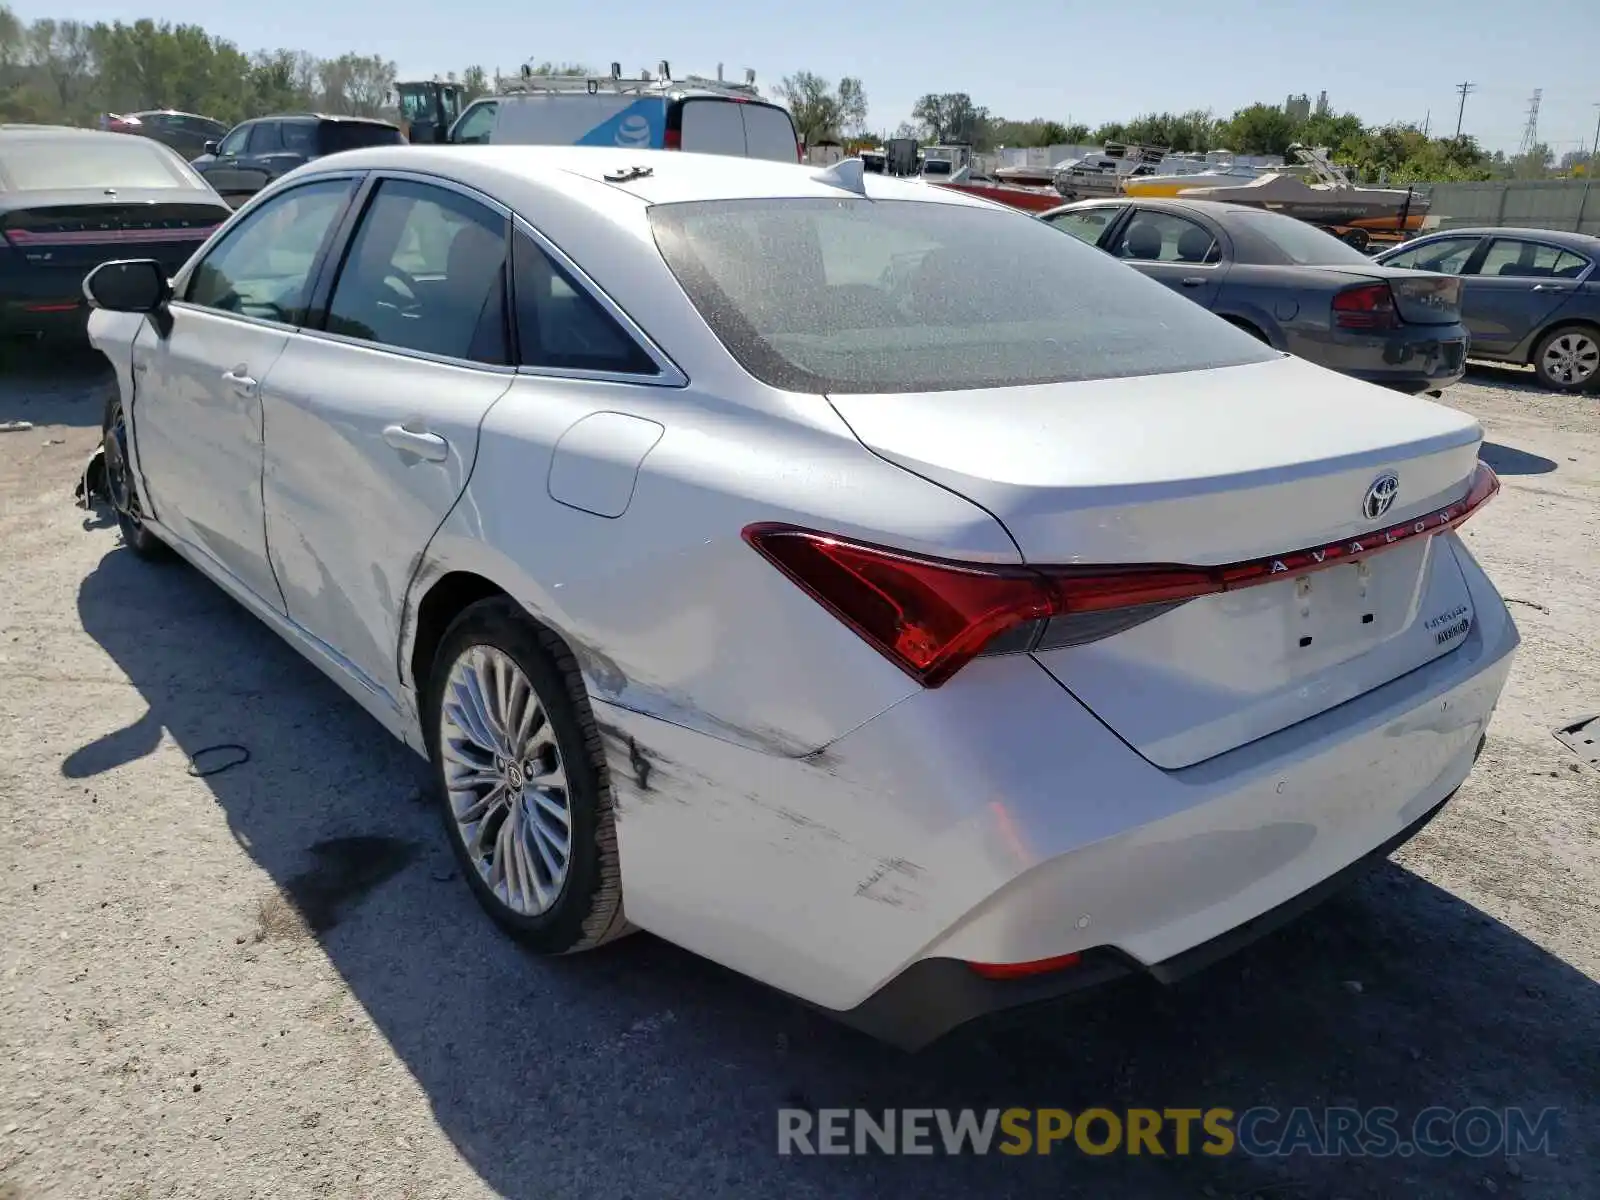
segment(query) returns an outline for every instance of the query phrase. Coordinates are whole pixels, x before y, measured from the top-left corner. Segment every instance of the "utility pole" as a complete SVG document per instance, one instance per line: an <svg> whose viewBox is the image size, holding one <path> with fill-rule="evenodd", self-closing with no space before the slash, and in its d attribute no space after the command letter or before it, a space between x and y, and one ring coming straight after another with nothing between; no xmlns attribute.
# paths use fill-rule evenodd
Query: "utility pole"
<svg viewBox="0 0 1600 1200"><path fill-rule="evenodd" d="M1597 115L1597 120L1596 131L1593 148L1591 149L1589 169L1591 175L1597 162L1600 158L1600 115ZM1600 102L1593 105L1600 111Z"/></svg>
<svg viewBox="0 0 1600 1200"><path fill-rule="evenodd" d="M1431 109L1429 109L1425 116L1423 135L1425 139L1429 136L1431 125Z"/></svg>
<svg viewBox="0 0 1600 1200"><path fill-rule="evenodd" d="M1461 98L1458 110L1458 123L1455 135L1458 139L1461 135L1464 114L1464 106L1467 95L1476 89L1477 85L1472 82L1464 82L1457 85L1455 89L1459 94Z"/></svg>

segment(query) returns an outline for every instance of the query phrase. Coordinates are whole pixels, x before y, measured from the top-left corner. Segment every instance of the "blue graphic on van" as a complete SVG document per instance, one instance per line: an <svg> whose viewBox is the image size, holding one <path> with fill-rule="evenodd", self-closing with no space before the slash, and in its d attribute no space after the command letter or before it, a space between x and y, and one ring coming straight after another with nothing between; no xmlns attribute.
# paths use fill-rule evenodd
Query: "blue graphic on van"
<svg viewBox="0 0 1600 1200"><path fill-rule="evenodd" d="M620 146L634 148L660 148L664 142L666 101L659 98L645 98L639 100L590 131L577 141L576 145L599 146Z"/></svg>

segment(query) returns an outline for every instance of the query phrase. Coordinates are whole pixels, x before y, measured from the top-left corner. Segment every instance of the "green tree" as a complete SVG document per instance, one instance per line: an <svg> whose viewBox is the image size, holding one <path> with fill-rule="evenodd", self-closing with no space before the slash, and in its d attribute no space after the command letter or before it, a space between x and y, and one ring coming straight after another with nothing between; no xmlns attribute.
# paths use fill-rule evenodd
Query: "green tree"
<svg viewBox="0 0 1600 1200"><path fill-rule="evenodd" d="M1280 106L1258 103L1235 112L1222 128L1222 136L1229 148L1239 153L1253 155L1286 155L1289 146L1298 140L1299 127Z"/></svg>
<svg viewBox="0 0 1600 1200"><path fill-rule="evenodd" d="M920 98L912 110L913 119L921 124L927 135L935 143L970 144L977 148L987 148L990 141L991 120L987 109L975 105L967 93L929 93Z"/></svg>
<svg viewBox="0 0 1600 1200"><path fill-rule="evenodd" d="M796 131L808 146L826 137L841 135L844 117L841 101L831 82L812 72L800 71L781 80L776 89L777 95L784 100L791 114Z"/></svg>

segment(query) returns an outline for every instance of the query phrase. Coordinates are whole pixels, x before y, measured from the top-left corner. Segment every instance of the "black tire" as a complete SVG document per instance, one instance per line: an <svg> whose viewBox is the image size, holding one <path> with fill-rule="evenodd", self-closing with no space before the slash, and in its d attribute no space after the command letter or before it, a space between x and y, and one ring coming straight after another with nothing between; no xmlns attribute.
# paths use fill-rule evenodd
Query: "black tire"
<svg viewBox="0 0 1600 1200"><path fill-rule="evenodd" d="M433 662L423 698L422 717L439 813L460 870L482 906L500 927L540 954L555 955L588 950L631 931L623 915L621 875L616 840L613 799L602 741L578 667L570 651L556 635L531 620L513 600L494 596L468 606L447 628ZM452 810L439 743L445 688L457 659L473 646L488 646L509 656L528 679L549 720L566 773L572 841L566 874L556 900L542 913L532 917L507 906L489 888L467 848Z"/></svg>
<svg viewBox="0 0 1600 1200"><path fill-rule="evenodd" d="M1248 334L1264 344L1271 345L1270 341L1264 332L1252 323L1242 319L1228 316L1222 318L1243 332Z"/></svg>
<svg viewBox="0 0 1600 1200"><path fill-rule="evenodd" d="M1530 362L1541 385L1550 390L1572 395L1600 389L1600 365L1582 378L1567 383L1553 374L1545 356L1564 339L1579 339L1593 352L1600 352L1600 330L1593 326L1581 324L1567 324L1552 329L1539 339L1530 357ZM1584 360L1589 360L1587 351Z"/></svg>
<svg viewBox="0 0 1600 1200"><path fill-rule="evenodd" d="M126 452L127 436L120 395L114 394L108 398L102 422L102 444L106 491L111 500L123 542L137 556L148 561L166 561L175 557L171 548L145 526L136 489L133 482Z"/></svg>
<svg viewBox="0 0 1600 1200"><path fill-rule="evenodd" d="M1350 228L1340 238L1352 248L1363 253L1367 252L1371 244L1370 234L1366 230L1359 228Z"/></svg>

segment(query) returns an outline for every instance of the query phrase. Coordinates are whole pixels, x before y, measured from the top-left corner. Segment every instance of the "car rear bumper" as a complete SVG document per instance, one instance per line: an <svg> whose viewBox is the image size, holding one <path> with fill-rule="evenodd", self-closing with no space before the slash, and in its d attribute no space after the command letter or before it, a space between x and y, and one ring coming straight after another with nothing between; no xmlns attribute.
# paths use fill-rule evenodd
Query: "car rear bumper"
<svg viewBox="0 0 1600 1200"><path fill-rule="evenodd" d="M1457 382L1464 373L1469 341L1464 325L1445 326L1409 326L1379 335L1360 335L1344 330L1306 349L1289 348L1326 367L1355 378L1409 392L1420 392L1442 388Z"/></svg>
<svg viewBox="0 0 1600 1200"><path fill-rule="evenodd" d="M618 833L627 913L633 923L904 1045L918 1045L980 1012L1045 998L1140 970L1168 979L1257 935L1348 868L1408 836L1461 785L1476 758L1519 639L1499 595L1464 549L1456 550L1475 608L1475 624L1452 652L1320 715L1182 770L1161 770L1139 757L1030 658L979 659L943 688L916 692L817 754L799 759L764 754L599 702L619 806ZM1053 975L1001 982L975 976L969 964L1027 964L1076 953L1082 961Z"/></svg>

